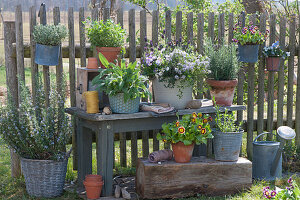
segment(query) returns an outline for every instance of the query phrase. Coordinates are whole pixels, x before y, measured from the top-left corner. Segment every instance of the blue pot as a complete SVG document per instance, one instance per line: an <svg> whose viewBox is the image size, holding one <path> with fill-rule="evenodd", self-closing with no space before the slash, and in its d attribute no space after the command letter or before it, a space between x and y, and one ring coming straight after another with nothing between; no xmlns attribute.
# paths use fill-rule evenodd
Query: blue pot
<svg viewBox="0 0 300 200"><path fill-rule="evenodd" d="M61 45L56 46L52 46L42 45L37 43L36 45L35 58L35 63L41 65L51 66L55 66L59 64L60 46Z"/></svg>
<svg viewBox="0 0 300 200"><path fill-rule="evenodd" d="M133 100L129 99L125 104L124 99L124 94L122 93L120 93L114 96L109 96L110 107L111 107L113 113L134 113L139 112L140 97L137 98Z"/></svg>
<svg viewBox="0 0 300 200"><path fill-rule="evenodd" d="M240 61L247 63L253 63L257 62L258 59L258 55L259 45L242 45L238 44L238 56Z"/></svg>

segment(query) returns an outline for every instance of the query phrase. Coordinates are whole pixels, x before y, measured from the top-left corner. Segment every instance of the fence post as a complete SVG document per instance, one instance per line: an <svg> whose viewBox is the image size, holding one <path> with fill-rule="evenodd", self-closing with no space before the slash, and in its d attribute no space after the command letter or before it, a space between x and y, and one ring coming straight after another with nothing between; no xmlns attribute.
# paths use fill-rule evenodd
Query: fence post
<svg viewBox="0 0 300 200"><path fill-rule="evenodd" d="M296 117L295 121L296 121L295 127L296 131L296 136L295 143L298 149L300 149L300 50L298 48L298 62L297 79L297 85L296 102ZM299 35L299 39L300 39L300 34ZM299 30L298 33L300 33L300 32ZM300 25L300 20L299 22ZM300 19L300 15L299 18Z"/></svg>
<svg viewBox="0 0 300 200"><path fill-rule="evenodd" d="M33 38L33 31L36 24L36 7L34 6L33 5L30 9L30 44L31 62L31 74L32 92L32 96L34 105L35 105L36 99L36 85L37 85L36 81L36 76L38 73L38 66L35 62L35 42Z"/></svg>
<svg viewBox="0 0 300 200"><path fill-rule="evenodd" d="M85 19L84 9L82 6L79 10L79 25L80 41L80 61L81 67L86 67L86 48L85 31L85 24L84 26L83 22Z"/></svg>

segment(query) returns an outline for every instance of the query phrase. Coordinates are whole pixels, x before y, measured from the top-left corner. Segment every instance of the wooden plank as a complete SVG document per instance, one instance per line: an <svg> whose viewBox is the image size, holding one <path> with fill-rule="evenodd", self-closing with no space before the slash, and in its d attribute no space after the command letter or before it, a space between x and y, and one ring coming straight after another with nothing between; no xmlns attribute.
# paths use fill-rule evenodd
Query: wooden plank
<svg viewBox="0 0 300 200"><path fill-rule="evenodd" d="M214 41L214 13L212 12L209 13L208 26L208 38L210 38L213 43Z"/></svg>
<svg viewBox="0 0 300 200"><path fill-rule="evenodd" d="M110 8L105 8L103 14L103 20L106 21L110 18Z"/></svg>
<svg viewBox="0 0 300 200"><path fill-rule="evenodd" d="M222 45L224 41L225 29L225 22L224 13L220 13L218 17L218 44L221 45Z"/></svg>
<svg viewBox="0 0 300 200"><path fill-rule="evenodd" d="M290 52L290 56L288 59L288 76L287 95L287 105L290 105L288 106L287 107L287 116L288 126L292 126L293 112L293 96L294 98L293 89L294 69L294 65L295 49L292 47L296 46L296 15L292 15L290 19L289 34L289 42Z"/></svg>
<svg viewBox="0 0 300 200"><path fill-rule="evenodd" d="M270 72L269 70L268 75L268 101L267 120L267 130L268 132L272 132L273 130L273 126L274 108L274 73L276 72ZM274 14L273 13L270 17L270 36L269 45L271 45L275 42L276 28L276 15ZM272 135L268 133L267 138L268 140L272 140Z"/></svg>
<svg viewBox="0 0 300 200"><path fill-rule="evenodd" d="M85 30L85 24L84 26L83 22L85 19L84 7L81 7L79 10L79 26L80 42L80 61L81 67L86 67L86 47Z"/></svg>
<svg viewBox="0 0 300 200"><path fill-rule="evenodd" d="M159 139L158 141L156 137L159 132L159 130L153 130L153 151L158 151L159 149Z"/></svg>
<svg viewBox="0 0 300 200"><path fill-rule="evenodd" d="M127 153L126 148L126 132L122 132L124 133L119 133L120 141L120 163L121 167L127 167L127 162L126 151Z"/></svg>
<svg viewBox="0 0 300 200"><path fill-rule="evenodd" d="M74 107L76 106L76 101L75 86L76 84L75 79L76 81L75 72L75 50L74 31L74 12L72 7L71 6L68 10L68 20L69 38L69 69L70 87L70 94L71 106Z"/></svg>
<svg viewBox="0 0 300 200"><path fill-rule="evenodd" d="M97 7L94 7L93 9L92 7L91 18L94 22L95 21L99 20L99 11ZM98 57L97 52L95 47L91 48L94 50L92 50L93 52L93 56L91 57Z"/></svg>
<svg viewBox="0 0 300 200"><path fill-rule="evenodd" d="M138 153L137 138L137 132L131 132L131 166L134 167L136 166L138 157Z"/></svg>
<svg viewBox="0 0 300 200"><path fill-rule="evenodd" d="M172 41L171 34L171 29L172 19L171 10L167 10L166 12L165 21L166 19L165 28L165 34L166 40L167 42L171 42Z"/></svg>
<svg viewBox="0 0 300 200"><path fill-rule="evenodd" d="M121 8L120 7L117 11L117 23L119 23L123 29L123 9Z"/></svg>
<svg viewBox="0 0 300 200"><path fill-rule="evenodd" d="M180 41L178 40L182 39L182 11L178 11L176 14L176 41Z"/></svg>
<svg viewBox="0 0 300 200"><path fill-rule="evenodd" d="M258 91L257 108L258 112L257 113L257 120L258 118L257 125L257 134L258 134L262 133L264 129L264 125L263 121L264 117L264 98L265 92L264 88L265 76L265 58L262 53L262 50L265 45L266 44L262 44L261 46L260 44L259 59L260 59L258 69ZM260 30L261 32L265 32L266 30L266 14L262 13L260 17Z"/></svg>
<svg viewBox="0 0 300 200"><path fill-rule="evenodd" d="M297 79L297 83L296 100L296 125L295 123L296 134L295 143L298 149L300 149L300 51L298 51L298 58ZM298 34L299 34L298 38L299 40L300 38L300 31L298 28ZM300 25L300 21L299 19L299 23ZM300 16L299 17L300 19Z"/></svg>
<svg viewBox="0 0 300 200"><path fill-rule="evenodd" d="M140 10L140 46L142 56L144 53L144 49L146 42L145 43L145 38L147 38L147 15L146 10L142 10L141 12Z"/></svg>
<svg viewBox="0 0 300 200"><path fill-rule="evenodd" d="M130 54L129 59L130 62L134 62L136 59L136 44L135 27L135 9L130 9L129 14L129 56Z"/></svg>
<svg viewBox="0 0 300 200"><path fill-rule="evenodd" d="M149 153L149 131L142 131L142 147L143 157L146 158L148 157Z"/></svg>
<svg viewBox="0 0 300 200"><path fill-rule="evenodd" d="M187 14L187 41L192 43L193 45L193 12L191 12Z"/></svg>
<svg viewBox="0 0 300 200"><path fill-rule="evenodd" d="M204 48L203 44L204 32L204 15L203 13L199 13L197 17L197 49L198 53L203 54ZM197 86L198 90L200 88L201 90L197 92L196 98L198 99L202 99L203 97L203 78L199 78L197 81Z"/></svg>
<svg viewBox="0 0 300 200"><path fill-rule="evenodd" d="M228 44L232 43L233 36L234 20L234 15L233 13L229 13L228 18Z"/></svg>
<svg viewBox="0 0 300 200"><path fill-rule="evenodd" d="M204 157L193 157L190 163L176 163L173 161L162 162L162 164L151 163L147 160L139 158L136 175L136 188L139 196L144 199L162 199L169 198L174 199L191 196L198 194L217 196L234 194L252 186L252 163L248 160L244 158L239 158L238 162L220 162Z"/></svg>
<svg viewBox="0 0 300 200"><path fill-rule="evenodd" d="M158 43L158 32L159 16L159 12L156 10L155 9L152 13L152 41L154 45L157 45Z"/></svg>

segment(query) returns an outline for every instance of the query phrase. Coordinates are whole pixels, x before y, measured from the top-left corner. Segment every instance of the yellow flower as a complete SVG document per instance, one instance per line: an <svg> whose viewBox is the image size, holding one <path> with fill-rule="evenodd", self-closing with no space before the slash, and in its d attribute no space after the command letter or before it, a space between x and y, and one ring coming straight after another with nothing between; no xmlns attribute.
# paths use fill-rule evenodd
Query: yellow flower
<svg viewBox="0 0 300 200"><path fill-rule="evenodd" d="M176 123L176 127L179 127L180 124L178 120Z"/></svg>
<svg viewBox="0 0 300 200"><path fill-rule="evenodd" d="M168 141L165 139L161 140L165 143Z"/></svg>
<svg viewBox="0 0 300 200"><path fill-rule="evenodd" d="M191 121L193 123L197 122L196 121L196 118L192 118Z"/></svg>
<svg viewBox="0 0 300 200"><path fill-rule="evenodd" d="M209 120L205 118L204 120L203 118L203 123L207 123L208 121Z"/></svg>
<svg viewBox="0 0 300 200"><path fill-rule="evenodd" d="M198 113L198 117L201 118L202 117L202 113Z"/></svg>
<svg viewBox="0 0 300 200"><path fill-rule="evenodd" d="M201 134L205 134L206 133L206 129L204 128L202 129L201 130Z"/></svg>
<svg viewBox="0 0 300 200"><path fill-rule="evenodd" d="M197 118L197 114L194 112L193 111L192 116L193 118Z"/></svg>
<svg viewBox="0 0 300 200"><path fill-rule="evenodd" d="M181 127L178 128L178 132L181 134L184 134L185 132L185 128L181 126Z"/></svg>
<svg viewBox="0 0 300 200"><path fill-rule="evenodd" d="M200 130L202 129L202 126L200 124L196 127Z"/></svg>

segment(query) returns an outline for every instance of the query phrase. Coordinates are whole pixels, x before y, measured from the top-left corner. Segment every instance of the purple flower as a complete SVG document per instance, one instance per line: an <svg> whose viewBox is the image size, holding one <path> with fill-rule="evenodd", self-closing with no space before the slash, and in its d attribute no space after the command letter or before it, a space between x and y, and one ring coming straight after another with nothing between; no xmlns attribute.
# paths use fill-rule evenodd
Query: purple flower
<svg viewBox="0 0 300 200"><path fill-rule="evenodd" d="M145 35L144 40L146 43L147 41L147 37Z"/></svg>

